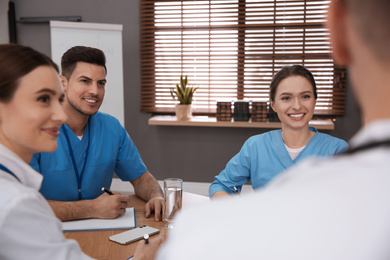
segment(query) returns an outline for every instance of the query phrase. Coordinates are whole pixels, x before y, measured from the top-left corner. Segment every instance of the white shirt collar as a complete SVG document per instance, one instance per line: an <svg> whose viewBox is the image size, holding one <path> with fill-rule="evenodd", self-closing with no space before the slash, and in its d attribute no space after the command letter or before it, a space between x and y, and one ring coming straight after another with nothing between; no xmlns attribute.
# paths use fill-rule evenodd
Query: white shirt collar
<svg viewBox="0 0 390 260"><path fill-rule="evenodd" d="M351 148L371 142L386 140L390 140L390 119L386 120L381 120L375 121L369 124L364 127L350 140L350 144Z"/></svg>
<svg viewBox="0 0 390 260"><path fill-rule="evenodd" d="M43 177L40 173L36 172L31 166L26 163L18 156L12 151L5 146L0 143L0 163L7 168L14 174L19 178L23 185L33 188L36 190L40 189L42 183ZM2 172L1 175L5 176L10 177L16 181L18 180L7 173Z"/></svg>

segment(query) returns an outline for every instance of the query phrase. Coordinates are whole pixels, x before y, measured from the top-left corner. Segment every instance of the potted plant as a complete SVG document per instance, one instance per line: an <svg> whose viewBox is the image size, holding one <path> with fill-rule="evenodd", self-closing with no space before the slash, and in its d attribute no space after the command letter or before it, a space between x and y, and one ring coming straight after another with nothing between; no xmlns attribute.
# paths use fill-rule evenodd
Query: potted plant
<svg viewBox="0 0 390 260"><path fill-rule="evenodd" d="M176 87L170 91L173 98L178 100L180 103L176 105L175 109L176 113L176 116L178 120L187 120L191 118L192 116L192 104L193 96L198 87L188 87L188 80L186 75L184 79L182 75L180 75L180 85L176 83Z"/></svg>

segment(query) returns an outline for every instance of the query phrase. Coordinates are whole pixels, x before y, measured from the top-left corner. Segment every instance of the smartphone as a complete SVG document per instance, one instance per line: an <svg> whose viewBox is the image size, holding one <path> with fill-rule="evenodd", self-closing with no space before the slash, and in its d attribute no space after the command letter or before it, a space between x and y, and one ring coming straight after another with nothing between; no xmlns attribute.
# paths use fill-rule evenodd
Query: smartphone
<svg viewBox="0 0 390 260"><path fill-rule="evenodd" d="M116 242L122 245L131 243L139 240L143 238L146 233L150 236L157 234L161 231L157 229L145 225L117 234L109 237L109 240Z"/></svg>

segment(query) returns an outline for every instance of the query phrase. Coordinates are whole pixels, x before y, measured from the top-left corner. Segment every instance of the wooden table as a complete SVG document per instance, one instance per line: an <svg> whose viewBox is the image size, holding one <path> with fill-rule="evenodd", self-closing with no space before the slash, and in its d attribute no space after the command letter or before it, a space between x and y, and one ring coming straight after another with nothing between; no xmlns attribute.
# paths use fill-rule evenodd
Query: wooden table
<svg viewBox="0 0 390 260"><path fill-rule="evenodd" d="M122 245L108 240L109 236L126 231L125 229L120 230L115 230L80 231L64 232L65 237L69 239L75 239L79 244L83 252L96 259L103 260L124 260L133 255L138 242L131 243L127 245ZM156 228L160 230L160 234L152 236L150 240L159 236L163 239L165 239L169 231L163 222L156 222L153 215L149 218L145 218L144 213L144 209L145 201L134 195L130 195L130 206L135 208L136 221L136 225L139 226L145 225ZM183 208L199 203L206 203L210 200L204 196L183 192Z"/></svg>

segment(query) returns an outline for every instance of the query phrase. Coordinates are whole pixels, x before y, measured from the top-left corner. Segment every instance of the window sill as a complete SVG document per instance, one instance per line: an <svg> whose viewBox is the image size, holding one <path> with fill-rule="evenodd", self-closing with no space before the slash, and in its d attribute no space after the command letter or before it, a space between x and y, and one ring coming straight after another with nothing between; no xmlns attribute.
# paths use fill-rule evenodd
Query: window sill
<svg viewBox="0 0 390 260"><path fill-rule="evenodd" d="M250 128L281 128L281 122L257 122L245 121L247 122L239 121L217 121L216 117L200 116L195 116L189 120L183 121L178 121L176 116L152 116L148 121L148 125L169 126L186 126L209 127L227 127ZM310 121L309 125L319 130L334 130L334 122L330 119L324 119L322 120L314 120Z"/></svg>

